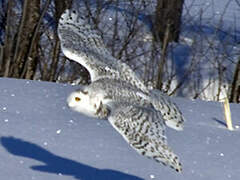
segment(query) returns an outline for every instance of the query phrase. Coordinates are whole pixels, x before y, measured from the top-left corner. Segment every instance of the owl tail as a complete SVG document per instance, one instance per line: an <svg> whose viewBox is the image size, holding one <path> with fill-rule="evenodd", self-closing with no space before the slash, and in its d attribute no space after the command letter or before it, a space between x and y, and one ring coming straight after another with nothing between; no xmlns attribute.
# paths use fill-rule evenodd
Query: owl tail
<svg viewBox="0 0 240 180"><path fill-rule="evenodd" d="M169 97L160 91L155 89L154 89L150 91L151 95L151 101L153 105L156 110L160 111L167 126L176 130L183 130L183 124L185 120L181 112L178 108L176 104L171 101Z"/></svg>

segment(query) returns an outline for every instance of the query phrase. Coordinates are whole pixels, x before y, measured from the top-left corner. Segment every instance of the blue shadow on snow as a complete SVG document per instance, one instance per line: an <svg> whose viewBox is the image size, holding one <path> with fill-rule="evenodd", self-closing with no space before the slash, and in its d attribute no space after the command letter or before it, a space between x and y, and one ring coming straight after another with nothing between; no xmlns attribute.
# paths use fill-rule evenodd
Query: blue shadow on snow
<svg viewBox="0 0 240 180"><path fill-rule="evenodd" d="M215 118L212 118L215 122L226 128L227 128L227 124L225 122L218 119L214 117Z"/></svg>
<svg viewBox="0 0 240 180"><path fill-rule="evenodd" d="M63 175L69 175L75 177L76 179L87 180L97 180L95 179L102 180L144 180L138 177L113 170L103 169L103 170L96 168L65 158L56 155L35 144L17 138L11 137L1 137L0 139L1 143L6 150L10 153L17 156L21 156L26 158L30 158L45 163L45 165L31 166L31 169L43 172L58 174L60 173Z"/></svg>

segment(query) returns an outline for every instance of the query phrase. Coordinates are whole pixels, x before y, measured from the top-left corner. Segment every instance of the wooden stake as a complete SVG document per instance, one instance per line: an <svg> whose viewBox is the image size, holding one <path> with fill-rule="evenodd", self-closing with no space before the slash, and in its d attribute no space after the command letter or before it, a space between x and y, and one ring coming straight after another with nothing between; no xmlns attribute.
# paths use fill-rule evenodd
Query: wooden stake
<svg viewBox="0 0 240 180"><path fill-rule="evenodd" d="M227 97L225 98L224 99L224 103L223 101L224 109L224 114L227 126L228 129L232 131L234 130L232 124L231 114L229 102Z"/></svg>

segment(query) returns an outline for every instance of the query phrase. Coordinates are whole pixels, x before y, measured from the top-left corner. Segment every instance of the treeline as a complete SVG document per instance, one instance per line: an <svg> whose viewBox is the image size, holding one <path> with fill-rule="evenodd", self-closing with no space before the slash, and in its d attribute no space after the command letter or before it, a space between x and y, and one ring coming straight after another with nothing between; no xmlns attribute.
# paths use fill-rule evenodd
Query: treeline
<svg viewBox="0 0 240 180"><path fill-rule="evenodd" d="M83 0L6 0L0 0L0 6L0 76L27 79L35 79L47 81L60 82L73 82L77 80L81 83L89 83L89 74L81 65L68 61L61 52L60 47L60 43L57 34L57 22L64 10L73 7L78 8L81 13L85 14L89 21L96 28L100 31L112 55L129 64L141 77L146 83L171 95L176 94L181 94L182 89L187 87L189 81L183 80L193 76L198 64L194 54L189 62L187 67L183 69L181 80L175 67L176 62L171 59L173 53L178 44L182 25L181 19L184 5L184 0L155 0L148 1L144 0L140 1L132 0L127 1L123 0L97 0L93 1ZM232 102L239 102L240 90L240 63L238 63L231 82L228 87L228 94ZM206 87L202 86L202 90L196 90L192 87L188 89L190 96L196 98L201 97ZM217 77L220 82L217 87L218 91L214 95L213 100L219 100L225 78ZM220 76L222 69L221 63L218 71ZM197 80L193 86L201 86Z"/></svg>
<svg viewBox="0 0 240 180"><path fill-rule="evenodd" d="M60 50L59 49L59 41L56 34L56 29L55 27L51 38L48 39L52 46L48 50L48 58L44 54L44 46L41 42L43 35L48 33L49 26L44 23L44 18L51 4L54 8L53 10L53 19L56 23L59 17L66 8L71 7L72 0L53 1L49 0L44 1L38 0L24 0L20 2L17 0L10 0L8 1L2 1L2 10L1 18L2 22L1 33L4 34L3 41L1 48L0 75L4 77L10 77L28 79L34 79L37 73L41 73L38 76L40 80L54 81L57 73Z"/></svg>

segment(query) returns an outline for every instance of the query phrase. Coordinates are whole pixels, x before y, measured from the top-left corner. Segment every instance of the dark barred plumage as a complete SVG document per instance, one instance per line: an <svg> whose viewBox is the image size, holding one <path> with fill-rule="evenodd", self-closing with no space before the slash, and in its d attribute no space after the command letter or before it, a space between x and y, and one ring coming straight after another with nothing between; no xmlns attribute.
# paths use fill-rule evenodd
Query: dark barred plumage
<svg viewBox="0 0 240 180"><path fill-rule="evenodd" d="M182 130L184 119L178 107L165 95L159 91L155 90L151 90L146 87L142 81L127 64L121 62L111 55L105 46L102 38L99 33L88 24L84 17L79 16L76 10L66 10L62 15L59 21L58 28L58 33L61 44L61 49L66 57L79 63L89 71L91 79L91 85L80 87L80 90L73 92L67 99L69 107L79 112L95 117L108 119L112 125L135 150L139 153L158 162L168 165L180 173L182 169L178 158L168 146L165 134L165 125L178 130Z"/></svg>

